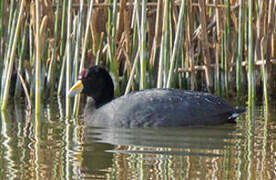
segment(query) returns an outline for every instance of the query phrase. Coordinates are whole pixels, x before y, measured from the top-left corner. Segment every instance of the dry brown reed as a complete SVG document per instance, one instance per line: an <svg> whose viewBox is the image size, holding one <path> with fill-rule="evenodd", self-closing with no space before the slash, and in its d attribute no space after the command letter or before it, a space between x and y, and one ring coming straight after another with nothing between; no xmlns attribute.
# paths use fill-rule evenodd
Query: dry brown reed
<svg viewBox="0 0 276 180"><path fill-rule="evenodd" d="M173 48L180 9L181 1L166 1L158 0L140 1L129 1L123 0L119 1L97 0L93 5L94 9L90 23L84 23L84 27L89 26L89 35L87 41L87 48L83 57L86 67L95 64L104 65L114 73L118 89L122 94L128 86L128 93L132 89L154 87L165 87L168 82L174 87L182 87L187 89L215 91L220 94L231 92L235 94L236 88L247 89L246 73L248 69L248 24L249 20L247 15L248 1L244 0L244 7L240 6L240 1L224 1L220 0L208 1L185 0L185 8L183 33L180 39L183 43L179 48L180 53L175 62L172 78L168 78L171 57L173 52ZM67 49L68 54L76 55L80 57L85 46L84 40L85 34L81 33L79 53L74 51L77 39L73 28L68 30L68 17L73 21L80 14L80 1L72 1L72 12L66 10L68 5L66 0L38 1L34 3L25 2L23 24L28 23L28 37L24 62L22 66L22 76L29 90L31 98L33 98L33 87L41 90L51 88L51 96L55 94L61 95L65 93L65 82L80 69L74 69L71 62L64 63L66 38L72 41L72 48ZM257 90L262 86L259 65L265 64L265 68L267 75L268 94L275 95L276 87L276 67L276 33L275 22L276 2L272 1L254 1L252 13L254 63L256 76ZM14 31L7 31L12 28L12 20L20 6L10 9L10 3L6 2L0 6L2 15L0 26L1 34L1 57L5 57L9 50L8 42ZM239 11L243 12L243 16L242 32L244 39L242 44L238 47L239 27ZM53 73L57 73L50 80L40 82L40 87L36 86L33 77L37 71L42 80ZM4 79L8 60L8 56L1 64L1 74ZM236 59L240 52L240 58L241 70L236 74ZM89 1L84 1L84 20L88 15ZM67 72L67 78L64 78L64 66L71 66L74 73ZM34 57L41 58L41 71L34 64L40 60ZM265 44L265 48L261 48L262 38ZM92 59L88 59L88 52L92 53ZM236 82L237 75L240 75L241 80ZM36 10L36 5L41 2L40 8ZM21 53L13 56L20 58ZM21 27L21 36L25 33ZM140 56L140 62L134 61ZM61 11L56 11L58 6ZM39 37L39 43L35 40ZM55 92L58 86L59 92ZM262 53L265 60L262 59ZM55 13L59 13L58 17Z"/></svg>

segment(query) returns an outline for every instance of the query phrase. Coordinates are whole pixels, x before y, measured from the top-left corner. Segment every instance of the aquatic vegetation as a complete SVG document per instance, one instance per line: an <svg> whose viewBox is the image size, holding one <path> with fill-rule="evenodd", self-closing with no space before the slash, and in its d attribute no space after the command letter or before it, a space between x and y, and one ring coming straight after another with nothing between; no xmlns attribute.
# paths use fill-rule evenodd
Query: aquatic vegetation
<svg viewBox="0 0 276 180"><path fill-rule="evenodd" d="M99 64L103 65L112 72L116 84L115 95L125 94L135 90L156 87L172 87L195 90L214 92L221 96L232 96L237 93L238 97L248 93L248 102L263 92L267 92L268 97L275 96L275 65L276 61L275 40L275 1L254 2L241 0L236 2L227 1L223 4L216 0L211 4L201 1L197 4L190 1L140 1L136 0L131 2L125 0L117 1L94 2L57 0L47 1L26 1L13 0L0 2L0 54L2 58L0 71L1 81L1 109L5 110L11 94L15 100L20 97L26 97L29 107L34 107L37 114L42 100L57 96L66 97L66 114L68 118L72 113L76 116L79 112L80 96L76 96L74 100L66 96L66 92L77 79L79 73L82 69L91 65Z"/></svg>

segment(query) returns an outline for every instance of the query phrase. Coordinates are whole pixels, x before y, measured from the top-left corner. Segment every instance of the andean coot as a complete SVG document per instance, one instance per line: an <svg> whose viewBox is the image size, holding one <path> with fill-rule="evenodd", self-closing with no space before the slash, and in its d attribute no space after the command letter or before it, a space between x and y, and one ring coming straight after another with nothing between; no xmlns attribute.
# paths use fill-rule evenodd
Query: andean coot
<svg viewBox="0 0 276 180"><path fill-rule="evenodd" d="M84 121L89 126L128 127L160 127L177 126L212 125L221 124L229 122L234 122L234 119L241 113L245 110L235 108L223 99L217 96L207 93L191 91L186 91L174 89L150 89L136 92L122 96L113 100L114 96L114 85L111 77L104 67L98 66L93 66L87 70L83 70L80 75L79 79L69 92L69 95L72 96L81 91L89 97L84 112Z"/></svg>

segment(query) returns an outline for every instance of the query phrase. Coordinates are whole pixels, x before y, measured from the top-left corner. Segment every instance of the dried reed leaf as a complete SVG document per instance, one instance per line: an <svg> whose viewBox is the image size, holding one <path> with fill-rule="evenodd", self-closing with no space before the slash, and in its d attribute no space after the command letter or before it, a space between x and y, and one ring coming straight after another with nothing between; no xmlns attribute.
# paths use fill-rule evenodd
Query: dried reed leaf
<svg viewBox="0 0 276 180"><path fill-rule="evenodd" d="M40 48L41 52L41 57L43 56L44 46L45 48L46 33L45 34L46 30L46 29L48 21L48 16L44 16L41 22L40 29L40 44L41 50Z"/></svg>
<svg viewBox="0 0 276 180"><path fill-rule="evenodd" d="M90 24L91 28L91 32L93 44L93 49L97 51L99 47L100 34L103 32L106 32L107 13L107 8L103 7L98 7L93 10L93 12L92 19ZM96 3L102 3L105 1L103 0L97 0Z"/></svg>
<svg viewBox="0 0 276 180"><path fill-rule="evenodd" d="M162 19L164 10L163 5L163 1L161 0L159 0L157 6L155 22L156 22L155 24L154 31L155 29L153 43L151 50L150 59L150 64L153 66L155 62L156 55L157 49L158 48L160 47L161 39L162 29L163 23Z"/></svg>

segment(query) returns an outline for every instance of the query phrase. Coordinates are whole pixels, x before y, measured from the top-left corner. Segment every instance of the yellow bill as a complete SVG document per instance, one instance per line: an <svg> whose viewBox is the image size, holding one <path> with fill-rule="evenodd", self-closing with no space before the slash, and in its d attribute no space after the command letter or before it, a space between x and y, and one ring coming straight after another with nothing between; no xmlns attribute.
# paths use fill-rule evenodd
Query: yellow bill
<svg viewBox="0 0 276 180"><path fill-rule="evenodd" d="M76 94L81 92L83 89L83 85L81 80L78 80L72 87L69 91L68 94L68 96L72 97L76 95Z"/></svg>

